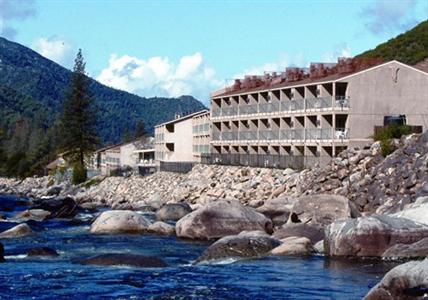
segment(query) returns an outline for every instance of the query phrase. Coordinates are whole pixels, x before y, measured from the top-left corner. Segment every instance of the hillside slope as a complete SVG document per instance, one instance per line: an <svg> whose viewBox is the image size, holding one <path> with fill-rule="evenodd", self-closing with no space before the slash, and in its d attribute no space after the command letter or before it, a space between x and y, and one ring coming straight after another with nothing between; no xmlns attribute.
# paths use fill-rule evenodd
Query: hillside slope
<svg viewBox="0 0 428 300"><path fill-rule="evenodd" d="M98 112L98 130L103 143L106 144L118 142L125 131L133 131L138 121L143 120L148 131L152 132L155 125L173 118L177 112L188 113L204 109L204 105L191 96L183 96L179 98L144 98L122 91L111 88L101 84L95 80L91 79L91 89L94 96ZM25 97L15 107L17 114L26 104L26 100L28 96L42 105L44 109L52 110L48 121L52 122L61 108L71 71L42 56L30 49L19 44L0 38L0 86L14 90ZM0 104L3 108L7 100L3 97Z"/></svg>
<svg viewBox="0 0 428 300"><path fill-rule="evenodd" d="M364 52L356 56L358 57L371 57L380 58L385 61L396 60L407 64L414 65L428 57L428 20L419 24L412 29L386 42L379 45L375 48Z"/></svg>

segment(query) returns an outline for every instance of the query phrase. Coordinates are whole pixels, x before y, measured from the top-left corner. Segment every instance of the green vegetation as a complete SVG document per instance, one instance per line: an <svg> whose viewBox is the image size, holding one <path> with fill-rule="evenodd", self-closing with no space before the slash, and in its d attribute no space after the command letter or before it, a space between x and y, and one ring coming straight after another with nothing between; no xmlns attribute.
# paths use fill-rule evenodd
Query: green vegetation
<svg viewBox="0 0 428 300"><path fill-rule="evenodd" d="M414 65L428 57L428 20L421 23L412 29L384 43L379 45L374 49L364 52L356 57L369 57L380 58L385 61L396 60L407 64Z"/></svg>
<svg viewBox="0 0 428 300"><path fill-rule="evenodd" d="M374 137L374 141L380 141L381 147L381 152L384 157L388 156L390 154L396 150L391 140L395 138L396 139L400 138L404 135L407 135L411 133L411 127L407 125L392 124L387 126L386 126L377 132Z"/></svg>
<svg viewBox="0 0 428 300"><path fill-rule="evenodd" d="M103 181L105 179L101 177L95 177L81 184L81 186L87 189L91 187L92 186L97 185Z"/></svg>
<svg viewBox="0 0 428 300"><path fill-rule="evenodd" d="M79 184L87 180L87 174L85 166L85 157L90 156L93 151L95 151L98 144L98 137L96 131L96 111L93 106L93 99L90 93L89 84L89 80L85 73L85 64L81 50L79 49L75 62L74 68L66 98L63 104L63 110L60 117L60 145L59 150L73 166L73 174L72 178L74 184Z"/></svg>

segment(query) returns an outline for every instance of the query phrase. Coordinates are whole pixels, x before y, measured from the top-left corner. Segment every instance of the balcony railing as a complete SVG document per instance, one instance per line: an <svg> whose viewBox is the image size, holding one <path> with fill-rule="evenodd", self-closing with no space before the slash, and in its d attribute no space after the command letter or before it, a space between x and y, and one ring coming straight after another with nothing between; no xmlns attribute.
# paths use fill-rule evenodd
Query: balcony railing
<svg viewBox="0 0 428 300"><path fill-rule="evenodd" d="M301 128L297 129L284 129L252 131L230 132L214 132L212 135L214 141L222 140L226 141L233 140L238 140L242 141L251 140L329 140L333 139L338 140L345 140L349 139L349 128L335 128L337 129L329 128Z"/></svg>
<svg viewBox="0 0 428 300"><path fill-rule="evenodd" d="M309 98L293 100L277 101L266 103L252 104L212 109L212 117L229 116L235 116L259 113L267 113L292 112L299 111L329 109L329 108L342 110L347 109L350 107L349 97L341 96L336 96L335 98L331 97Z"/></svg>

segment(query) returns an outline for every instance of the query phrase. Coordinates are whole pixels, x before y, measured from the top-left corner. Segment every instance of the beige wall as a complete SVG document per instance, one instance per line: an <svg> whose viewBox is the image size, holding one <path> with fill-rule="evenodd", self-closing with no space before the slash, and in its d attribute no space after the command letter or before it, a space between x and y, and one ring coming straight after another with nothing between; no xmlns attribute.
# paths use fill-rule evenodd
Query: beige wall
<svg viewBox="0 0 428 300"><path fill-rule="evenodd" d="M132 168L135 168L137 159L136 155L134 155L134 151L136 150L136 146L132 143L128 144L126 144L120 147L120 163L121 167L126 167L128 166Z"/></svg>
<svg viewBox="0 0 428 300"><path fill-rule="evenodd" d="M347 93L350 98L349 125L351 139L360 139L369 138L373 133L373 126L383 126L383 117L386 115L398 115L402 114L406 115L408 125L422 125L424 131L428 129L428 74L396 62L391 63L344 79L340 82L348 82L348 88Z"/></svg>

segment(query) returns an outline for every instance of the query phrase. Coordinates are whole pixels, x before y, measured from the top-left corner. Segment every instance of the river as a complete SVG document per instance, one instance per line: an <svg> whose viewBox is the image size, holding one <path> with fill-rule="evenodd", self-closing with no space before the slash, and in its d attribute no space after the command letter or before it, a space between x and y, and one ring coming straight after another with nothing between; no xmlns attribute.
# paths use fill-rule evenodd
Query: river
<svg viewBox="0 0 428 300"><path fill-rule="evenodd" d="M205 242L196 242L169 237L150 235L94 235L89 233L91 216L87 214L80 214L73 220L52 220L40 222L30 222L30 226L36 231L35 235L23 238L0 240L4 244L6 262L0 264L0 299L58 299L62 298L79 299L96 299L103 298L126 299L309 299L360 299L396 264L373 260L357 261L330 260L322 256L302 257L268 257L260 259L235 261L225 261L219 264L192 265L193 261L210 245ZM158 256L169 264L166 268L146 268L91 266L77 264L77 260L105 253L129 253ZM35 247L50 247L58 251L60 255L54 258L26 257L27 250ZM26 208L25 205L6 209L0 213L9 217ZM0 232L13 226L7 222L0 222ZM10 200L15 198L0 196L0 201Z"/></svg>

